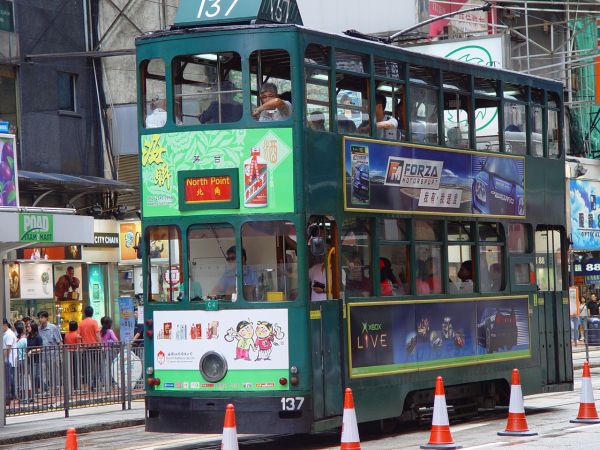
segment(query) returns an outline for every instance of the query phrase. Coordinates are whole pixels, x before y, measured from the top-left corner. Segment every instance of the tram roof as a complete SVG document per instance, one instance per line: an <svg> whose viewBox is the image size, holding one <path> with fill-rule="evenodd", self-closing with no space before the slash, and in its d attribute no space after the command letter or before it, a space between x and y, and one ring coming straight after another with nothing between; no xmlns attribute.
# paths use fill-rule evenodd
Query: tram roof
<svg viewBox="0 0 600 450"><path fill-rule="evenodd" d="M545 84L554 84L557 92L562 92L562 83L555 80L537 75L525 74L505 68L492 68L473 64L432 55L426 55L417 53L408 49L377 41L364 39L339 33L330 33L312 29L301 25L289 24L258 23L260 24L239 24L229 25L173 28L168 30L161 30L147 33L142 36L138 36L135 41L136 46L147 42L170 37L188 37L199 34L224 32L270 30L296 30L331 39L341 39L348 42L359 43L364 46L371 46L372 48L387 49L409 55L421 60L435 61L444 65L452 65L448 70L455 70L459 68L467 72L496 73L503 74L507 77L517 77L530 80L529 86L535 86L536 80ZM332 46L337 45L332 42Z"/></svg>

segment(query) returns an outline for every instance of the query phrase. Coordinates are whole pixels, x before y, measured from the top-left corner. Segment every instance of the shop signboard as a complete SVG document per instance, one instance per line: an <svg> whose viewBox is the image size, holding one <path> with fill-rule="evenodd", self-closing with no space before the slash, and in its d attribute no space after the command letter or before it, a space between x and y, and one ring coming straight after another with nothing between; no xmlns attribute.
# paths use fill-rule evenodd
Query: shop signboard
<svg viewBox="0 0 600 450"><path fill-rule="evenodd" d="M81 246L77 245L69 245L71 246L59 247L37 247L17 250L17 259L38 260L81 260Z"/></svg>
<svg viewBox="0 0 600 450"><path fill-rule="evenodd" d="M288 128L258 129L211 131L199 131L146 135L141 137L142 192L143 204L142 212L145 217L174 216L197 213L189 209L207 208L207 201L218 200L210 214L231 214L233 208L240 213L288 213L294 210L293 183L289 182L293 178L292 129ZM221 186L211 185L211 193L185 192L186 179L180 179L178 174L183 171L199 174L188 178L193 181L210 183L210 176L214 174L220 179L227 179L230 197L225 197ZM218 195L214 191L218 186L221 190Z"/></svg>
<svg viewBox="0 0 600 450"><path fill-rule="evenodd" d="M600 250L600 182L591 180L581 179L569 179L570 216L570 225L573 243L572 250L587 250L589 251Z"/></svg>
<svg viewBox="0 0 600 450"><path fill-rule="evenodd" d="M243 391L288 390L290 386L279 383L280 377L289 377L289 359L288 312L284 309L247 309L249 310L189 311L154 311L154 360L155 376L161 379L161 383L156 390L179 391L185 390L206 391ZM198 369L201 359L207 352L216 352L226 360L228 369L226 376L216 384L205 381Z"/></svg>
<svg viewBox="0 0 600 450"><path fill-rule="evenodd" d="M138 220L134 222L123 222L119 224L119 237L120 261L128 261L139 260L136 247L141 236L141 224Z"/></svg>
<svg viewBox="0 0 600 450"><path fill-rule="evenodd" d="M18 262L8 264L9 293L10 299L16 299L21 297L20 276L21 278L20 271L20 266Z"/></svg>
<svg viewBox="0 0 600 450"><path fill-rule="evenodd" d="M367 303L349 304L348 320L350 355L350 372L352 379L392 373L397 373L476 364L531 357L528 297L503 298L444 301Z"/></svg>
<svg viewBox="0 0 600 450"><path fill-rule="evenodd" d="M54 217L52 214L34 213L24 213L19 215L19 234L21 242L53 242L54 238L53 221Z"/></svg>
<svg viewBox="0 0 600 450"><path fill-rule="evenodd" d="M14 135L0 133L0 207L7 206L12 207L19 206L18 183L18 177L15 139ZM2 16L2 9L0 4L0 19Z"/></svg>
<svg viewBox="0 0 600 450"><path fill-rule="evenodd" d="M120 325L120 340L125 343L129 342L133 339L135 326L134 310L133 299L130 297L119 297L118 300L119 309Z"/></svg>
<svg viewBox="0 0 600 450"><path fill-rule="evenodd" d="M463 215L525 218L525 170L523 157L477 153L415 145L344 137L344 156L345 178L344 183L345 207L346 211L370 211L415 214L439 213L446 215Z"/></svg>
<svg viewBox="0 0 600 450"><path fill-rule="evenodd" d="M20 264L20 298L25 299L46 299L53 298L54 293L54 289L52 264L44 263L36 263L32 264Z"/></svg>

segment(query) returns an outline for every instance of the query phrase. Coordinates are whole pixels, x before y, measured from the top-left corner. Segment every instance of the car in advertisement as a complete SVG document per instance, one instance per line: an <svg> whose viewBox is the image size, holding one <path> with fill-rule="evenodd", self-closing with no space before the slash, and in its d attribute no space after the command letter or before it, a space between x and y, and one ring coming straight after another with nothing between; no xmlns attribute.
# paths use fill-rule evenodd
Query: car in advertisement
<svg viewBox="0 0 600 450"><path fill-rule="evenodd" d="M369 166L366 164L361 164L357 166L353 176L352 185L352 195L356 198L365 201L369 200L370 192Z"/></svg>
<svg viewBox="0 0 600 450"><path fill-rule="evenodd" d="M475 176L472 185L473 212L483 214L519 216L525 216L523 177L519 170L518 160L491 156L486 158L480 170Z"/></svg>
<svg viewBox="0 0 600 450"><path fill-rule="evenodd" d="M493 353L503 348L509 350L517 345L518 331L516 314L514 309L498 308L485 308L477 327L478 339L479 345L487 350L487 353Z"/></svg>

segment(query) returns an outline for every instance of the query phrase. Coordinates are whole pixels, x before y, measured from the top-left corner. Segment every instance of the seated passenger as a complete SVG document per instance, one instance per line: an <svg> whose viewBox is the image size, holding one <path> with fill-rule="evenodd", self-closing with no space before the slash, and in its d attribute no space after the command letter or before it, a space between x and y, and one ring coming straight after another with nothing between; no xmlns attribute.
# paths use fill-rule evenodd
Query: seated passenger
<svg viewBox="0 0 600 450"><path fill-rule="evenodd" d="M233 97L237 90L236 86L231 82L227 80L221 82L220 91L220 109L218 99L211 102L209 106L197 119L203 124L224 123L237 122L242 118L243 107L241 103L235 101ZM217 91L215 88L215 96Z"/></svg>
<svg viewBox="0 0 600 450"><path fill-rule="evenodd" d="M521 128L517 125L515 124L511 124L506 127L505 131L510 132L521 132Z"/></svg>
<svg viewBox="0 0 600 450"><path fill-rule="evenodd" d="M379 92L376 96L376 107L375 112L377 132L377 137L394 140L398 140L398 121L393 116L385 114L385 110L387 102L387 97Z"/></svg>
<svg viewBox="0 0 600 450"><path fill-rule="evenodd" d="M145 119L145 128L158 128L163 127L166 123L167 119L166 104L166 100L162 99L154 98L151 102L150 107L152 111Z"/></svg>
<svg viewBox="0 0 600 450"><path fill-rule="evenodd" d="M379 261L380 275L380 280L381 296L393 296L398 285L398 281L395 276L393 272L391 262L388 258L380 257Z"/></svg>
<svg viewBox="0 0 600 450"><path fill-rule="evenodd" d="M458 279L450 283L449 288L449 293L453 294L462 293L473 293L474 291L473 277L472 264L472 260L465 260L461 265L459 270L457 274Z"/></svg>
<svg viewBox="0 0 600 450"><path fill-rule="evenodd" d="M316 131L326 131L325 126L325 115L320 111L315 111L309 114L308 120L308 124L310 128Z"/></svg>
<svg viewBox="0 0 600 450"><path fill-rule="evenodd" d="M220 278L209 294L209 296L223 296L227 299L235 300L237 296L236 255L236 250L234 245L226 250L226 260L229 264L227 268L222 274ZM246 300L255 300L255 291L258 284L257 277L253 267L246 265L246 251L242 247L242 277L244 296Z"/></svg>
<svg viewBox="0 0 600 450"><path fill-rule="evenodd" d="M357 130L356 125L353 120L348 119L345 115L338 115L337 119L337 123L338 133L343 134L356 134Z"/></svg>
<svg viewBox="0 0 600 450"><path fill-rule="evenodd" d="M252 116L260 122L267 121L279 121L288 119L291 115L292 111L292 106L290 102L279 98L277 87L274 83L266 83L261 86L260 95L261 106L254 109Z"/></svg>

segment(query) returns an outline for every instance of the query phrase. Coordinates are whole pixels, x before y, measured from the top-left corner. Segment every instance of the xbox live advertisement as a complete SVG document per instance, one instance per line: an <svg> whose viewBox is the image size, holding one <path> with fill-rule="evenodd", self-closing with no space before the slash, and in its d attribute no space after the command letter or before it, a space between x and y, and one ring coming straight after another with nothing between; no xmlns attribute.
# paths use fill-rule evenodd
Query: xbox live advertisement
<svg viewBox="0 0 600 450"><path fill-rule="evenodd" d="M470 215L524 218L526 213L524 166L524 157L467 152L459 150L439 149L426 146L344 137L345 210L350 211L370 211L414 214L435 212L446 215Z"/></svg>
<svg viewBox="0 0 600 450"><path fill-rule="evenodd" d="M196 213L192 205L197 204L199 209L211 205L211 214L231 214L233 208L238 213L279 213L294 211L293 186L293 150L292 129L273 129L221 130L143 135L141 141L143 216L148 217L184 215L188 212ZM183 170L186 178L180 181Z"/></svg>

